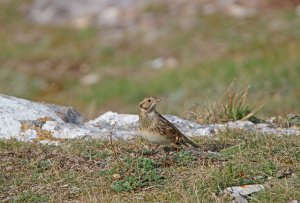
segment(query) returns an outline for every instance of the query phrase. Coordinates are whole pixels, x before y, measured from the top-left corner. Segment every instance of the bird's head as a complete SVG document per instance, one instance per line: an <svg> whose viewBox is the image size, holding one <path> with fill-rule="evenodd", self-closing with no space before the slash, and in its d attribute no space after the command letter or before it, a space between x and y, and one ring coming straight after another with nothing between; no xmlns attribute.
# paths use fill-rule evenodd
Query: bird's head
<svg viewBox="0 0 300 203"><path fill-rule="evenodd" d="M160 101L160 99L155 97L147 97L143 99L139 104L140 110L145 112L149 112L147 113L154 111L156 106Z"/></svg>

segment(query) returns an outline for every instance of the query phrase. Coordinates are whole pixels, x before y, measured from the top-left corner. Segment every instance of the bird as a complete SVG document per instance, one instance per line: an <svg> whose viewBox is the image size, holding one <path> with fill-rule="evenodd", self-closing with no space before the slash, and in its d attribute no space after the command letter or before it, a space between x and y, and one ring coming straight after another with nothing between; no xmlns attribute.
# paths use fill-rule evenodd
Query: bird
<svg viewBox="0 0 300 203"><path fill-rule="evenodd" d="M161 145L170 145L180 147L183 145L188 146L188 144L196 148L201 147L195 143L187 137L173 124L158 112L156 110L156 106L161 100L158 98L150 96L143 99L139 104L139 126L140 134L144 140L148 140L150 144L157 145L156 149Z"/></svg>

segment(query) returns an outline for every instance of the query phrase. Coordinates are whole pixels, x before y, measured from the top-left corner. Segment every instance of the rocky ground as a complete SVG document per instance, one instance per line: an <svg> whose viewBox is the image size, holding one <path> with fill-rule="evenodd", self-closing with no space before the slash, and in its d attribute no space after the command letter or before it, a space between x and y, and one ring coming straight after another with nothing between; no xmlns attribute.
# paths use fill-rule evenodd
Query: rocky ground
<svg viewBox="0 0 300 203"><path fill-rule="evenodd" d="M202 104L207 97L212 99L223 94L228 84L236 78L239 88L252 85L246 106L255 111L255 106L266 105L261 115L267 116L299 111L299 34L300 0L241 1L237 0L165 0L72 0L5 0L0 2L0 20L2 28L0 32L0 61L2 65L0 71L0 92L18 97L0 95L0 201L7 202L211 202L281 202L298 203L300 199L300 159L299 154L300 116L291 114L271 118L256 124L247 120L210 122L206 125L171 115L164 115L201 146L201 151L186 149L176 152L161 149L154 155L150 153L148 145L140 140L137 125L136 104L139 99L148 94L151 85L153 94L163 97L162 112L180 114L179 106ZM32 100L75 106L80 112L71 107L31 101ZM81 113L91 119L85 119ZM106 111L112 109L117 112Z"/></svg>
<svg viewBox="0 0 300 203"><path fill-rule="evenodd" d="M65 148L66 142L73 140L83 146L88 147L85 143L90 141L101 145L110 140L112 149L104 147L99 153L103 154L107 150L109 150L107 157L114 155L114 162L105 159L86 163L85 158L80 158L81 162L89 168L89 172L84 169L84 173L89 173L104 169L115 164L125 164L128 157L135 157L130 163L127 170L131 171L133 162L137 161L137 165L141 161L151 165L139 166L140 179L144 179L150 171L153 176L144 183L134 180L122 173L121 171L111 174L114 181L110 187L114 192L121 192L135 190L142 190L146 186L151 186L152 182L158 184L162 184L160 179L167 176L153 168L158 165L163 171L178 161L178 166L184 163L188 165L203 162L208 162L212 159L216 159L225 166L229 158L228 155L234 152L231 152L233 145L229 138L225 143L220 145L220 138L214 139L217 137L232 134L231 132L238 132L235 136L240 135L252 137L253 134L267 140L270 135L276 138L291 136L296 139L300 134L299 121L299 117L290 115L291 125L283 126L280 128L276 127L276 118L271 119L266 123L255 124L249 121L238 121L220 124L201 125L197 123L179 118L175 116L167 115L166 117L174 123L181 131L197 140L197 137L214 137L209 139L217 143L204 142L200 145L202 149L208 152L187 151L176 153L170 152L167 158L161 152L148 158L149 154L145 151L141 153L141 148L134 144L134 146L132 140L139 140L139 135L137 127L138 116L108 112L91 121L85 121L76 110L70 107L65 107L51 104L39 103L5 95L0 95L0 138L4 141L2 144L5 150L0 153L0 157L2 160L1 169L4 175L8 173L14 178L19 175L10 172L15 166L16 161L14 157L7 154L14 154L19 152L8 152L14 144L15 140L61 146ZM248 185L234 186L230 183L223 191L219 193L217 198L221 201L229 200L240 203L246 203L252 194L272 187L272 174L277 178L282 178L289 177L295 172L293 168L297 167L297 162L290 167L285 167L281 166L269 174L269 177L261 176L253 177L258 179L262 177L265 181L249 181L253 184ZM31 201L32 195L36 192L30 193L28 197L18 196L19 192L16 192L23 189L15 185L14 188L6 189L0 187L3 193L0 197L4 202L12 200L22 200ZM46 172L48 167L62 158L57 157L58 154L50 149L43 149L46 156L43 162ZM52 196L43 195L34 197L38 199L49 200ZM26 152L33 160L41 156L31 152ZM117 137L119 141L114 141L118 145L118 149L114 148L112 143ZM80 192L83 185L76 187L78 191L74 193ZM75 167L76 163L71 162L69 167ZM0 178L4 179L10 177L7 175ZM64 169L61 168L59 173L63 173ZM40 189L38 193L45 194ZM78 160L78 156L71 159ZM143 170L150 170L144 174ZM219 153L220 149L225 151ZM111 180L105 183L108 185ZM70 161L70 157L65 159ZM78 170L83 170L78 166ZM55 189L51 187L55 194ZM72 196L72 199L76 198L76 196ZM86 197L81 200L86 201ZM66 196L61 199L69 198ZM91 141L95 139L100 141ZM126 150L122 152L125 146ZM211 163L215 164L215 160ZM294 175L294 179L298 177ZM254 149L250 147L251 151ZM90 168L96 166L96 168Z"/></svg>
<svg viewBox="0 0 300 203"><path fill-rule="evenodd" d="M34 141L56 143L63 139L70 139L88 137L102 139L108 139L111 135L114 138L128 139L138 136L138 115L120 114L112 112L107 112L93 120L85 121L78 112L71 107L67 107L50 104L34 102L5 95L0 95L0 138L10 139L13 138L24 141ZM238 121L219 124L215 124L203 125L171 115L165 116L178 127L182 132L188 136L211 136L230 129L237 129L264 134L287 135L300 135L300 130L296 123L292 126L287 126L287 128L280 128L270 122L256 124L249 121Z"/></svg>

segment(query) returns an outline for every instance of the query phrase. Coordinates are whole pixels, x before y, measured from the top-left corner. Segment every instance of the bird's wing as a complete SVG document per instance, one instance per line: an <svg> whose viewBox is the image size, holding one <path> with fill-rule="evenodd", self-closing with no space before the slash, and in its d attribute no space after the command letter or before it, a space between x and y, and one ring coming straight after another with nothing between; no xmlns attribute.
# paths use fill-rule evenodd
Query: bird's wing
<svg viewBox="0 0 300 203"><path fill-rule="evenodd" d="M156 129L160 132L161 135L166 136L170 139L176 144L185 144L186 146L185 140L185 136L176 128L174 124L173 124L161 115L162 114L157 113L159 117L158 122L159 122L157 126L162 126L158 128L160 129Z"/></svg>

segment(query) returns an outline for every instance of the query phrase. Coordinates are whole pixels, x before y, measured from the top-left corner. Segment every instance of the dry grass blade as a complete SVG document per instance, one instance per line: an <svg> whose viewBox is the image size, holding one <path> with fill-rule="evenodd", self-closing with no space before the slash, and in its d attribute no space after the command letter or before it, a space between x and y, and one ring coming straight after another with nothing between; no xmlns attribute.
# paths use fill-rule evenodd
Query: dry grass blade
<svg viewBox="0 0 300 203"><path fill-rule="evenodd" d="M186 111L184 116L189 119L195 120L200 123L205 124L215 123L219 123L238 120L250 120L255 121L255 120L259 121L259 119L255 119L254 115L261 109L264 105L259 106L253 110L251 110L247 101L248 94L250 86L247 87L241 90L233 90L234 82L232 82L226 90L223 96L213 102L207 100L204 106L197 106L192 108L192 110Z"/></svg>
<svg viewBox="0 0 300 203"><path fill-rule="evenodd" d="M250 113L246 116L241 119L243 121L247 120L251 117L255 115L253 114L255 114L266 105L264 104L261 105L256 108Z"/></svg>

